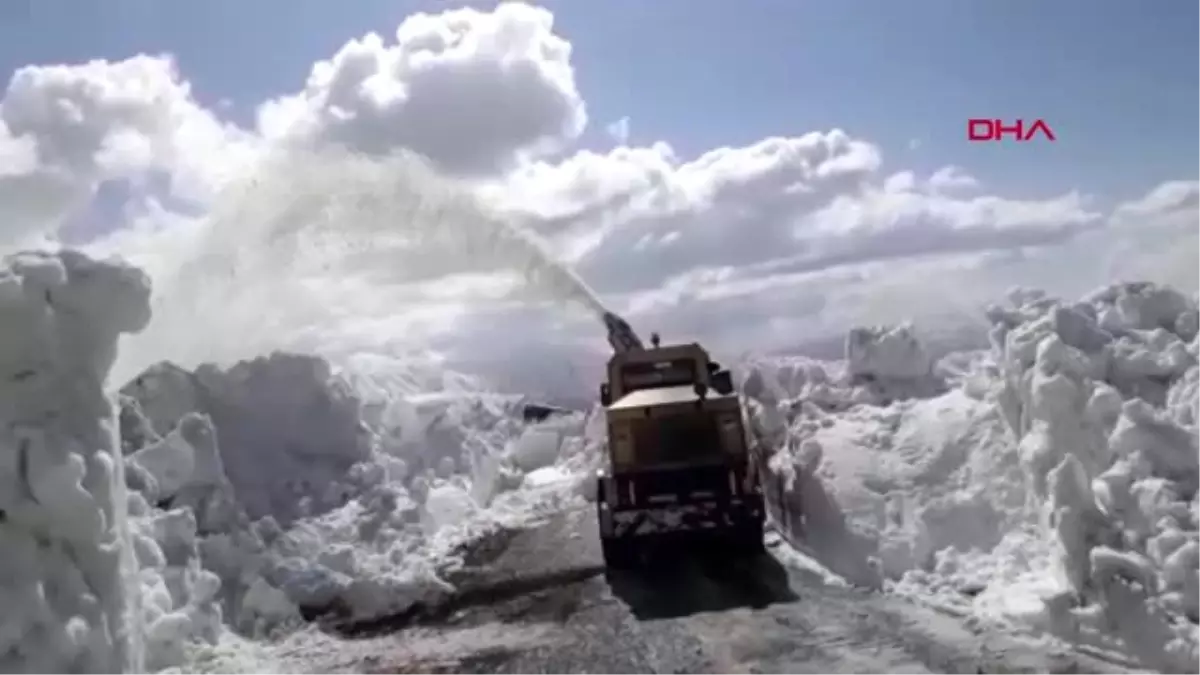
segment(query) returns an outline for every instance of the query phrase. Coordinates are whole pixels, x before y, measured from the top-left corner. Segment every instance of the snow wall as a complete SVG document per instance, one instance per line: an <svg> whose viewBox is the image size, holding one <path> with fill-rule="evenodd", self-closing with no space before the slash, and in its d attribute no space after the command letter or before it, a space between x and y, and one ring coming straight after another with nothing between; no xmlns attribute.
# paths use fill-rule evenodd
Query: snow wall
<svg viewBox="0 0 1200 675"><path fill-rule="evenodd" d="M933 364L908 326L850 331L844 362L836 365L799 358L750 361L742 370L755 434L766 453L770 510L789 540L853 583L904 593L999 620L1017 619L1070 640L1120 645L1152 669L1192 673L1198 668L1197 401L1197 300L1152 284L1128 283L1102 289L1077 302L1062 301L1032 290L1013 290L1007 304L990 307L992 351L955 354Z"/></svg>
<svg viewBox="0 0 1200 675"><path fill-rule="evenodd" d="M141 669L139 635L128 608L131 570L114 406L102 388L116 355L118 335L143 328L149 320L149 281L140 271L124 265L96 263L80 255L66 252L58 255L25 254L6 259L0 273L0 367L6 385L0 388L0 588L5 609L0 618L0 670L7 672L116 672Z"/></svg>
<svg viewBox="0 0 1200 675"><path fill-rule="evenodd" d="M0 583L10 610L0 620L0 669L10 672L147 672L190 667L234 634L255 639L290 630L319 615L362 620L446 598L454 589L455 575L486 539L578 496L580 481L600 453L582 443L589 420L582 414L555 414L531 424L521 398L484 393L471 378L383 361L360 363L341 373L320 357L277 353L222 369L206 365L189 372L167 363L155 365L113 394L103 389L122 332L138 331L149 322L150 283L143 273L119 262L96 262L74 252L22 254L5 259L0 270L0 357L10 384L1 390L4 428L0 451L6 488L0 492Z"/></svg>
<svg viewBox="0 0 1200 675"><path fill-rule="evenodd" d="M1 657L7 670L43 672L190 669L204 652L238 634L251 639L290 630L315 617L369 618L448 598L460 570L498 534L585 497L604 431L599 416L573 412L530 423L520 397L491 394L469 377L367 355L336 367L317 357L274 353L227 368L156 365L122 387L115 403L102 388L120 333L139 330L148 320L148 280L133 268L66 253L9 257L0 272L0 308L6 325L0 350L12 383L4 392L5 437L0 447L6 481L0 531L6 553L0 580L13 605L31 609L5 616ZM1195 671L1197 634L1196 300L1155 286L1125 283L1071 304L1025 290L987 312L994 325L992 352L957 354L934 362L908 326L852 330L841 364L797 358L756 360L738 367L758 442L766 450L771 513L794 545L849 581L1036 627L1069 639L1121 645L1153 669Z"/></svg>

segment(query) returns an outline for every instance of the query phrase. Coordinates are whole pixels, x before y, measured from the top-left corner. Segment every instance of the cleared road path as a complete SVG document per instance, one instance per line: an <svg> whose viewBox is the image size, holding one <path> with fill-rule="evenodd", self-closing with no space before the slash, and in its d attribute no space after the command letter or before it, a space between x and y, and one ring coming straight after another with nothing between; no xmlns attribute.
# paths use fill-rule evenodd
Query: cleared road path
<svg viewBox="0 0 1200 675"><path fill-rule="evenodd" d="M560 513L538 527L499 537L475 553L472 567L454 580L462 592L447 606L359 626L349 635L310 629L278 645L277 656L288 672L660 673L727 672L776 673L860 672L1057 673L1130 672L1120 665L1066 648L1052 649L1010 633L976 627L956 617L891 596L827 584L820 576L773 554L740 563L682 560L642 574L606 575L602 569L594 517L590 509Z"/></svg>

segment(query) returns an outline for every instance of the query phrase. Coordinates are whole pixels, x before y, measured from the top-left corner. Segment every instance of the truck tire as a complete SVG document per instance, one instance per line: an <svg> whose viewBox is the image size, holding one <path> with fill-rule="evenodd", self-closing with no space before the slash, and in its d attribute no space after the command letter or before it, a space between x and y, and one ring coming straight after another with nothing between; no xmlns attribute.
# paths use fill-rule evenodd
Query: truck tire
<svg viewBox="0 0 1200 675"><path fill-rule="evenodd" d="M742 555L755 556L766 552L764 541L764 528L762 522L748 524L735 530L732 534L732 548Z"/></svg>
<svg viewBox="0 0 1200 675"><path fill-rule="evenodd" d="M635 566L637 561L637 551L631 546L631 542L624 540L601 538L601 545L605 566L611 569L629 569Z"/></svg>
<svg viewBox="0 0 1200 675"><path fill-rule="evenodd" d="M636 561L637 555L631 544L628 540L614 537L605 531L603 514L606 508L611 508L608 503L609 497L606 488L606 481L597 478L596 497L596 505L602 555L605 566L611 569L626 569L632 567Z"/></svg>

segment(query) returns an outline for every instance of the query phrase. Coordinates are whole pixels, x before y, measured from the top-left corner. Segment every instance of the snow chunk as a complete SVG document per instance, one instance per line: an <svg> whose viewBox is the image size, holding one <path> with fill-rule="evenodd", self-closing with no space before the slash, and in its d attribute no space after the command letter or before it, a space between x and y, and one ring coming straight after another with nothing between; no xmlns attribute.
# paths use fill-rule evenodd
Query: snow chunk
<svg viewBox="0 0 1200 675"><path fill-rule="evenodd" d="M855 328L847 334L845 356L851 376L889 379L925 377L931 373L932 361L915 335L910 324L895 327Z"/></svg>
<svg viewBox="0 0 1200 675"><path fill-rule="evenodd" d="M523 471L529 472L550 466L556 461L561 443L561 435L557 430L543 426L534 426L526 429L522 435L513 441L509 449L510 456L514 464Z"/></svg>
<svg viewBox="0 0 1200 675"><path fill-rule="evenodd" d="M200 366L194 374L165 363L151 368L125 387L122 424L146 446L133 452L139 473L132 481L144 500L195 512L201 564L221 580L220 601L232 629L250 638L291 630L300 619L365 620L405 610L415 603L435 604L453 593L452 572L464 563L460 548L498 528L525 521L538 505L578 493L578 468L601 455L584 444L585 418L568 410L531 425L522 413L529 407L519 398L465 390L459 383L436 392L413 391L413 379L394 377L395 372L339 371L326 360L287 354L226 367ZM558 460L570 477L518 494L527 470L551 471ZM162 567L167 544L152 531L145 536L145 565ZM276 386L274 416L292 423L269 426L267 417L240 408L271 397ZM282 486L277 499L249 505L245 485ZM245 460L246 453L275 456L272 467ZM288 491L318 468L325 477ZM300 439L301 424L326 427ZM170 612L160 593L161 614ZM257 441L240 446L242 437Z"/></svg>
<svg viewBox="0 0 1200 675"><path fill-rule="evenodd" d="M476 510L477 506L466 491L456 486L448 484L435 487L430 490L425 502L425 510L430 528L434 531L468 520Z"/></svg>
<svg viewBox="0 0 1200 675"><path fill-rule="evenodd" d="M74 251L55 253L23 253L4 258L0 268L0 369L7 386L0 388L0 546L0 593L8 609L0 622L0 670L15 672L115 672L142 669L141 634L135 619L131 621L125 579L133 563L125 521L125 504L114 407L102 388L115 358L119 334L140 331L149 319L149 279L137 269L116 261L94 261Z"/></svg>
<svg viewBox="0 0 1200 675"><path fill-rule="evenodd" d="M1197 459L1198 318L1196 300L1152 283L1110 285L1077 302L1065 302L1032 288L1012 290L1006 303L987 307L991 353L951 356L932 367L908 329L858 329L847 339L846 362L830 364L792 357L749 361L740 378L756 449L762 459L770 516L793 545L853 583L891 589L972 609L993 620L1022 620L1067 638L1113 647L1116 640L1149 667L1193 671L1197 669L1197 557L1200 553L1200 463ZM931 372L955 387L920 386Z"/></svg>
<svg viewBox="0 0 1200 675"><path fill-rule="evenodd" d="M1193 510L1199 480L1194 403L1183 398L1195 394L1196 351L1184 343L1195 339L1195 303L1176 291L1151 284L1119 284L1097 291L1072 308L1047 297L1015 299L1016 307L994 314L993 342L1006 377L996 396L1022 449L1022 463L1032 490L1030 506L1038 516L1038 497L1048 496L1049 531L1058 547L1054 564L1075 602L1064 601L1067 595L1047 594L1047 610L1057 633L1076 639L1116 637L1148 667L1173 671L1196 669L1198 636L1191 542L1198 538Z"/></svg>
<svg viewBox="0 0 1200 675"><path fill-rule="evenodd" d="M302 515L301 503L318 513L343 504L346 494L338 486L352 465L370 457L373 439L361 420L361 401L340 378L335 377L328 362L318 357L279 353L240 363L226 370L205 364L193 374L169 364L159 364L139 376L121 391L144 411L156 433L164 434L178 424L200 434L196 421L182 422L186 412L206 415L219 434L219 457L206 451L201 470L212 478L219 470L227 475L240 504L251 518L272 517L285 525ZM181 440L167 438L142 451L162 469L173 462L188 463Z"/></svg>

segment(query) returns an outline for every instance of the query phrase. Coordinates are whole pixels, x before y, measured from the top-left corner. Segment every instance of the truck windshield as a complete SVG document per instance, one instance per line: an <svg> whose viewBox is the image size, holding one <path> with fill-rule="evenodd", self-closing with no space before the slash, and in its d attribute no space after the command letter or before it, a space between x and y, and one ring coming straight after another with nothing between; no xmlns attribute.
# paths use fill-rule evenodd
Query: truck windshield
<svg viewBox="0 0 1200 675"><path fill-rule="evenodd" d="M624 365L621 370L621 375L625 390L630 391L640 389L686 385L696 382L698 377L693 359L683 358L671 360L653 362L631 363Z"/></svg>
<svg viewBox="0 0 1200 675"><path fill-rule="evenodd" d="M719 429L714 416L702 414L683 414L657 418L633 420L633 431L636 462L640 465L673 464L720 458L722 453Z"/></svg>

